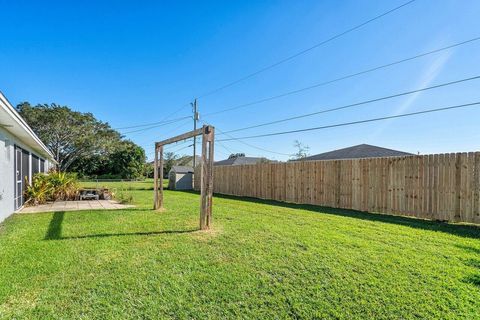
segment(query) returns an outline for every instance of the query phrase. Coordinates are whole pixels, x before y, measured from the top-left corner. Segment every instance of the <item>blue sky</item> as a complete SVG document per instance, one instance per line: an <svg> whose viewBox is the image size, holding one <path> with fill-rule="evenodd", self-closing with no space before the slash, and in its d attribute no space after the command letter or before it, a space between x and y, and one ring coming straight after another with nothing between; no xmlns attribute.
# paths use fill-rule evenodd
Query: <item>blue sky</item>
<svg viewBox="0 0 480 320"><path fill-rule="evenodd" d="M0 61L0 89L14 105L25 100L33 104L55 102L83 112L90 112L115 128L160 121L186 104L172 118L191 115L188 104L197 96L251 73L313 45L399 5L407 1L333 1L253 1L183 2L21 1L0 1L1 40ZM480 75L480 41L367 74L264 103L209 117L201 116L222 109L279 94L367 69L480 36L480 2L475 0L418 0L406 7L279 66L198 101L201 118L224 131L437 84ZM237 141L217 143L215 159L225 158L230 152L243 152L249 155L284 160L294 151L293 142L298 140L309 146L312 154L362 143L367 143L415 153L474 151L480 149L480 108L472 108L353 126L280 136L245 140L250 146ZM480 101L480 79L423 93L232 134L236 137L318 126ZM193 128L189 119L165 126L125 135L152 153L153 142ZM179 153L190 153L188 148Z"/></svg>

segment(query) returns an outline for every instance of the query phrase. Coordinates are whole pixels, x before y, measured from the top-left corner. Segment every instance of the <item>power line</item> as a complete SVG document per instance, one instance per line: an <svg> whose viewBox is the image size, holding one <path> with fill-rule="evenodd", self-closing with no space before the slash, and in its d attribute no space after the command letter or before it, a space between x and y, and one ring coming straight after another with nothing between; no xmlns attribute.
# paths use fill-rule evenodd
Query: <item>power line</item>
<svg viewBox="0 0 480 320"><path fill-rule="evenodd" d="M187 116L179 118L167 120L170 117L176 114L186 107L190 105L189 104L185 104L172 113L171 113L165 117L160 121L156 122L142 124L140 125L136 125L125 127L113 128L117 130L142 127L148 126L150 127L142 129L121 133L123 134L127 134L131 133L144 131L162 126L168 124L180 121L184 119L190 118L190 116Z"/></svg>
<svg viewBox="0 0 480 320"><path fill-rule="evenodd" d="M193 146L193 144L189 144L191 145L188 145L176 150L170 151L168 152L176 153L180 151Z"/></svg>
<svg viewBox="0 0 480 320"><path fill-rule="evenodd" d="M291 156L291 154L282 153L274 151L253 145L244 141L243 141L239 138L234 137L230 135L226 134L227 137L230 137L229 141L230 140L234 140L239 142L245 145L255 149L263 151L269 153L279 155L287 156ZM217 140L220 141L227 141L225 140Z"/></svg>
<svg viewBox="0 0 480 320"><path fill-rule="evenodd" d="M449 110L463 108L472 106L476 105L480 105L480 102L475 102L471 103L446 107L426 110L415 112L396 115L382 117L369 119L350 122L328 125L317 127L285 131L263 134L257 135L247 136L236 138L229 138L217 140L218 141L228 141L240 139L248 139L281 135L302 132L310 131L319 130L337 127L346 126L365 123L397 118L406 117L417 115Z"/></svg>
<svg viewBox="0 0 480 320"><path fill-rule="evenodd" d="M188 124L189 123L191 122L189 121L187 122L185 122L176 127L171 130L170 130L168 135L174 134L172 133L174 132L180 128ZM164 146L167 148L171 146L177 146L185 143L187 141L184 141L180 143L181 144L175 143L174 145L170 145ZM155 141L159 141L156 139L153 141L149 143L154 143Z"/></svg>
<svg viewBox="0 0 480 320"><path fill-rule="evenodd" d="M229 140L234 140L239 142L243 144L252 148L260 150L266 152L274 154L287 156L291 156L291 154L287 154L274 151L270 150L260 147L256 146L241 140L240 138L236 138L224 132L217 127L214 128L220 132L220 133L225 135L231 139L227 139ZM216 140L216 142L220 141L228 141L224 139L221 140ZM208 124L201 120L200 120L202 123L206 124Z"/></svg>
<svg viewBox="0 0 480 320"><path fill-rule="evenodd" d="M193 115L193 130L196 131L197 127L197 122L199 118L198 110L197 99L194 99L194 101L195 102L191 103ZM193 168L196 168L196 149L197 139L196 141L197 136L195 135L193 138L193 150L192 164Z"/></svg>
<svg viewBox="0 0 480 320"><path fill-rule="evenodd" d="M187 143L191 142L191 138L190 138L186 139L187 140L181 142L177 142L173 144L165 145L164 148L166 149L178 147L186 144Z"/></svg>
<svg viewBox="0 0 480 320"><path fill-rule="evenodd" d="M232 152L228 151L228 149L223 145L219 143L218 142L218 146L222 147L223 149L227 150L228 153L227 153L223 151L220 151L217 147L215 151L216 152L217 152L227 157L228 157L232 154L233 154Z"/></svg>
<svg viewBox="0 0 480 320"><path fill-rule="evenodd" d="M186 116L184 117L167 120L164 120L156 122L149 123L138 125L129 126L125 127L114 128L114 130L119 130L136 128L150 126L164 124L166 124L182 120L188 118L190 118L190 116Z"/></svg>
<svg viewBox="0 0 480 320"><path fill-rule="evenodd" d="M223 143L219 142L218 144L223 148L229 152L230 152L230 154L236 153L234 152L228 148Z"/></svg>
<svg viewBox="0 0 480 320"><path fill-rule="evenodd" d="M190 106L190 103L186 103L188 104L185 104L180 107L175 111L166 116L164 119L168 119L170 117L176 114L185 108Z"/></svg>
<svg viewBox="0 0 480 320"><path fill-rule="evenodd" d="M335 35L325 40L286 58L239 79L202 95L198 98L203 98L209 95L211 95L226 88L266 71L306 53L323 45L345 35L362 27L391 13L392 13L416 1L417 0L412 0L387 11L362 23ZM119 130L136 128L149 127L142 129L127 132L123 133L126 134L149 130L167 124L189 118L185 117L167 120L171 116L176 114L185 108L189 106L189 104L185 104L172 113L163 118L161 121L141 124L137 125L115 128L113 129Z"/></svg>
<svg viewBox="0 0 480 320"><path fill-rule="evenodd" d="M190 123L191 120L189 118L189 120L177 126L171 130L169 132L168 136L174 135L173 134L174 132L179 129L185 126Z"/></svg>
<svg viewBox="0 0 480 320"><path fill-rule="evenodd" d="M280 123L299 119L316 115L345 109L363 105L381 101L399 97L438 88L444 87L469 81L476 80L480 79L480 75L476 76L462 79L432 86L404 92L387 96L372 99L351 104L343 105L343 106L326 109L315 112L300 115L277 120L273 121L250 126L227 131L219 134L231 133L261 127Z"/></svg>
<svg viewBox="0 0 480 320"><path fill-rule="evenodd" d="M312 46L296 53L272 64L265 67L241 78L226 84L211 91L205 93L199 96L199 98L203 98L207 96L211 95L245 80L264 72L304 54L330 42L343 36L379 19L396 11L416 1L417 0L411 0L374 17L355 26L335 35ZM155 125L160 124L170 117L179 112L184 108L189 106L191 104L185 104L172 113L163 118L160 122L147 123L143 124L124 127L113 128L117 130L137 128ZM181 120L185 118L174 119L177 120Z"/></svg>
<svg viewBox="0 0 480 320"><path fill-rule="evenodd" d="M236 152L231 151L231 149L226 147L223 143L217 140L216 143L221 147L229 152L230 153L226 155L229 156L232 154L238 153L241 151L234 151ZM257 147L250 144L239 141L247 145L256 149L263 150L261 151L271 152L270 150L266 150L262 148ZM252 154L259 157L261 157L264 155L258 154ZM281 155L292 156L289 154L283 154ZM241 153L244 153L242 150ZM225 154L224 152L223 154Z"/></svg>
<svg viewBox="0 0 480 320"><path fill-rule="evenodd" d="M164 146L166 152L176 152L184 149L191 146L193 145L186 146L177 150L168 150L169 148L178 147L183 145L191 141L189 141L190 138L184 141L173 144L168 145ZM156 152L154 151L151 152L146 155L152 155Z"/></svg>
<svg viewBox="0 0 480 320"><path fill-rule="evenodd" d="M119 129L133 128L142 127L149 126L149 127L131 131L125 132L121 134L126 134L145 131L162 126L180 121L186 119L190 119L193 117L191 116L186 116L178 118L167 120L165 120L167 118L176 113L177 113L185 107L188 105L184 105L179 109L175 112L166 117L162 121L149 123L140 125L130 126L131 127L116 128ZM198 115L194 113L194 117L198 117Z"/></svg>
<svg viewBox="0 0 480 320"><path fill-rule="evenodd" d="M396 65L413 60L430 55L447 50L463 45L476 41L480 40L480 37L476 37L471 39L457 43L444 47L399 60L372 68L330 80L319 83L306 87L284 93L269 97L247 103L238 105L220 110L205 114L204 116L210 116L246 107L266 102L302 92L333 83L351 78Z"/></svg>
<svg viewBox="0 0 480 320"><path fill-rule="evenodd" d="M131 131L123 132L120 134L129 134L139 132L141 132L156 128L170 124L175 123L182 120L192 118L189 116L185 116L185 117L174 119L167 121L165 121L157 122L157 125L153 125L149 127L140 129L133 130ZM134 127L136 126L131 126Z"/></svg>
<svg viewBox="0 0 480 320"><path fill-rule="evenodd" d="M232 154L236 153L232 151L223 144L224 143L218 142L218 145L229 152L229 155Z"/></svg>
<svg viewBox="0 0 480 320"><path fill-rule="evenodd" d="M250 78L291 60L297 57L317 48L360 28L383 17L400 9L416 1L417 0L411 0L401 5L387 11L364 22L344 31L310 47L296 53L281 60L260 69L236 80L219 87L211 91L205 93L199 96L199 98L203 98L214 94L218 92Z"/></svg>

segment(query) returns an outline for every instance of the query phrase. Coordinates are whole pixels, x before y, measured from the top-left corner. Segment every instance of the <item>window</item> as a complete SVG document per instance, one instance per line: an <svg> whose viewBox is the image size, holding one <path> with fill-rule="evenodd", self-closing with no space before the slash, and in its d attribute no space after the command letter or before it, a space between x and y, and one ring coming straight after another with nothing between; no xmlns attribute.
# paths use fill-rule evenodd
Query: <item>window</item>
<svg viewBox="0 0 480 320"><path fill-rule="evenodd" d="M32 176L40 172L39 159L39 157L33 154L32 155Z"/></svg>

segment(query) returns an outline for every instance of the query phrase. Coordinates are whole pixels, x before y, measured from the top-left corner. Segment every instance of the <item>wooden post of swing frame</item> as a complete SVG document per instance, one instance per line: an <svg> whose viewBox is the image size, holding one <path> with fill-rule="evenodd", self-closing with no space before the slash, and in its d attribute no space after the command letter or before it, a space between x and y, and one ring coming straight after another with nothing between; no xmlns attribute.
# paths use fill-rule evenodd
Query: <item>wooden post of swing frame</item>
<svg viewBox="0 0 480 320"><path fill-rule="evenodd" d="M158 208L158 202L159 198L158 191L158 149L156 145L155 145L154 164L154 169L153 167L154 175L154 210L157 210Z"/></svg>
<svg viewBox="0 0 480 320"><path fill-rule="evenodd" d="M163 209L163 146L155 146L154 171L154 209L157 210Z"/></svg>
<svg viewBox="0 0 480 320"><path fill-rule="evenodd" d="M163 146L172 143L184 140L198 135L202 135L202 146L201 175L201 190L200 213L200 229L205 230L209 229L212 223L213 173L214 151L214 127L205 125L202 128L189 132L180 135L160 142L155 142L154 175L154 210L163 210Z"/></svg>
<svg viewBox="0 0 480 320"><path fill-rule="evenodd" d="M214 143L214 128L210 126L204 126L202 134L202 147L201 170L201 200L200 223L200 230L206 230L210 228L212 220L212 209L213 187L213 165Z"/></svg>

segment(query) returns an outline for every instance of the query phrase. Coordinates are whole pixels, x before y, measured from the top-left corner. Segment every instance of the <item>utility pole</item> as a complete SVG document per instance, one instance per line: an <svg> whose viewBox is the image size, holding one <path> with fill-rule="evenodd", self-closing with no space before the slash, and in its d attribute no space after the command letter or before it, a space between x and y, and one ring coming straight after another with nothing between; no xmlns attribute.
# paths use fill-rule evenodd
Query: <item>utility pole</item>
<svg viewBox="0 0 480 320"><path fill-rule="evenodd" d="M192 104L191 102L193 114L194 126L193 125L194 132L197 128L197 122L199 118L199 115L197 109L197 100L196 98ZM196 163L196 136L194 136L193 147L193 155L192 162L194 171L195 171Z"/></svg>

